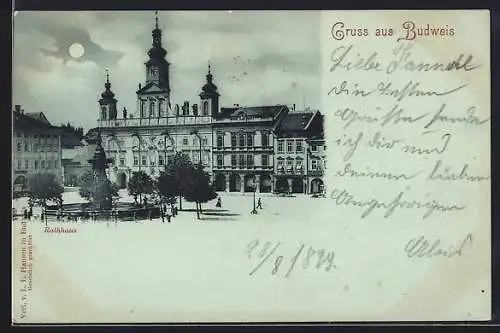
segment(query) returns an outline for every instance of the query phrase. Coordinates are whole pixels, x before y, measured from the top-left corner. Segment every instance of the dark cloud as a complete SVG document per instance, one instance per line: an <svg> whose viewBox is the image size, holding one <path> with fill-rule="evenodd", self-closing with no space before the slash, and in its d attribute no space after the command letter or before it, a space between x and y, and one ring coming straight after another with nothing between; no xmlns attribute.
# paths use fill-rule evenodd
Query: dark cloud
<svg viewBox="0 0 500 333"><path fill-rule="evenodd" d="M102 67L113 67L125 55L120 52L110 50L106 50L100 45L92 41L91 37L88 31L77 26L61 25L51 21L37 19L35 15L24 18L22 22L16 26L16 32L24 33L28 33L35 30L40 33L54 39L56 49L49 49L39 45L38 51L45 55L52 56L65 62L69 60L79 62L91 61ZM84 48L84 55L80 58L72 58L69 53L69 47L74 43L80 43Z"/></svg>

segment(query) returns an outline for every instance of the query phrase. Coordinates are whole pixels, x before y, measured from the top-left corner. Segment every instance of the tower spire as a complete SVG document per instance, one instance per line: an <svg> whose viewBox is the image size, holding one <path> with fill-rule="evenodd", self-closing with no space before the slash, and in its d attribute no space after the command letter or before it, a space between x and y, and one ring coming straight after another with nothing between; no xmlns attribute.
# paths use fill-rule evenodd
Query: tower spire
<svg viewBox="0 0 500 333"><path fill-rule="evenodd" d="M158 29L158 11L155 11L155 28Z"/></svg>
<svg viewBox="0 0 500 333"><path fill-rule="evenodd" d="M206 76L207 82L211 83L213 79L213 76L211 72L211 65L209 60L208 65L208 71Z"/></svg>
<svg viewBox="0 0 500 333"><path fill-rule="evenodd" d="M109 70L107 69L105 69L106 77L106 81L105 86L106 90L110 90L111 86L111 84L109 80Z"/></svg>

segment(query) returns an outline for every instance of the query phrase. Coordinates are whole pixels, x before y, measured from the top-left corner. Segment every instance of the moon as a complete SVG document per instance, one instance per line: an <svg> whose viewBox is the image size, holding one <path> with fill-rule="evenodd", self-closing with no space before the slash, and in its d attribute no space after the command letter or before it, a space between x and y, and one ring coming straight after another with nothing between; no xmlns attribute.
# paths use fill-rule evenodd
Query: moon
<svg viewBox="0 0 500 333"><path fill-rule="evenodd" d="M84 47L79 43L73 43L69 48L69 53L71 57L76 58L81 58L84 54Z"/></svg>

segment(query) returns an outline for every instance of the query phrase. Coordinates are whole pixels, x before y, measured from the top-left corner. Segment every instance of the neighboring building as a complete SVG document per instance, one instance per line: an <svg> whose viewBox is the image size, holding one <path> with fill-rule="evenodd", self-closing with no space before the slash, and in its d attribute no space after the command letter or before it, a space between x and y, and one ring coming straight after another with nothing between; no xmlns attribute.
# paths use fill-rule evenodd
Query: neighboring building
<svg viewBox="0 0 500 333"><path fill-rule="evenodd" d="M199 100L191 104L187 101L173 105L169 76L170 65L166 59L167 52L162 45L162 34L157 22L152 32L153 42L148 54L149 59L145 64L145 82L138 85L136 112L129 114L125 107L119 114L118 100L112 91L108 72L101 97L98 101L99 107L98 127L90 130L85 136L86 142L93 143L100 132L105 153L113 162L107 172L110 180L125 189L133 171L144 171L153 177L158 176L173 155L179 151L188 155L195 165L200 163L209 174L217 191L245 192L273 192L277 190L309 193L318 187L312 187L313 177L309 170L308 139L323 135L322 118L319 112L306 111L298 114L285 105L220 107L220 96L209 64L205 84L200 88ZM282 140L292 140L296 151L287 155L279 155L286 161L293 157L293 172L277 172L275 151L279 144L276 135ZM319 178L313 182L322 181L322 176L313 176ZM308 121L302 125L303 117ZM302 159L301 165L297 164Z"/></svg>
<svg viewBox="0 0 500 333"><path fill-rule="evenodd" d="M61 137L62 155L63 179L64 186L79 186L79 180L84 171L90 168L90 164L87 160L91 157L88 152L88 147L73 134L69 133L63 133Z"/></svg>
<svg viewBox="0 0 500 333"><path fill-rule="evenodd" d="M274 157L273 150L274 135L273 129L288 112L288 107L284 105L270 106L223 108L215 117L215 121L213 125L214 138L213 155L213 162L214 184L217 191L253 192L255 186L256 192L273 192L275 180L273 176Z"/></svg>
<svg viewBox="0 0 500 333"><path fill-rule="evenodd" d="M323 184L323 174L319 172L318 165L318 160L321 155L316 153L320 144L316 138L313 145L310 140L314 138L322 137L323 133L323 116L317 111L306 110L289 112L277 125L274 131L276 136L274 149L275 153L275 163L274 168L276 187L276 192L301 193L317 193L323 189L318 184ZM312 152L312 146L316 150L316 152Z"/></svg>
<svg viewBox="0 0 500 333"><path fill-rule="evenodd" d="M45 171L54 173L59 181L62 181L62 166L61 131L60 127L52 126L43 113L24 113L20 105L16 105L13 112L12 169L13 192L17 193L28 191L28 185L27 181L30 174L40 171Z"/></svg>
<svg viewBox="0 0 500 333"><path fill-rule="evenodd" d="M326 191L324 178L324 174L326 169L326 150L325 141L323 133L321 133L310 138L308 141L309 144L308 153L310 157L308 160L308 175L309 193L325 193Z"/></svg>

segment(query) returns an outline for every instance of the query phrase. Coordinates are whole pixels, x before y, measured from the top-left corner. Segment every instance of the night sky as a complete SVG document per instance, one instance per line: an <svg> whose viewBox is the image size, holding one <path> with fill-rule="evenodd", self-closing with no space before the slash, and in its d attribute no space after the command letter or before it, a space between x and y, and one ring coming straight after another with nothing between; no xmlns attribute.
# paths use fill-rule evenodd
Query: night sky
<svg viewBox="0 0 500 333"><path fill-rule="evenodd" d="M321 82L320 73L320 43L319 36L320 12L265 11L183 12L165 12L159 11L159 25L163 33L163 46L168 51L167 58L171 65L170 79L172 92L172 104L181 104L186 100L198 104L200 90L205 81L208 63L211 63L215 83L219 88L222 106L243 105L296 104L298 109L304 106L319 108ZM95 126L98 113L97 101L104 88L105 69L109 69L112 86L118 100L118 109L125 107L136 116L136 91L139 83L145 80L144 62L152 42L151 32L155 21L153 11L124 12L17 12L14 19L13 103L22 105L26 112L44 112L50 121L56 125L68 122L88 129ZM69 47L76 42L83 46L83 55L77 58L70 56Z"/></svg>

